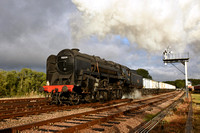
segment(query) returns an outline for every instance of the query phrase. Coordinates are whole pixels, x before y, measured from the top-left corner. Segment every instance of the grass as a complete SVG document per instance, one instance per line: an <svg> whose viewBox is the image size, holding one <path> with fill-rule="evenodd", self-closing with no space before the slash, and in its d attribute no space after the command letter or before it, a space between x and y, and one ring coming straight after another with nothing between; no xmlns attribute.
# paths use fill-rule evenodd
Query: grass
<svg viewBox="0 0 200 133"><path fill-rule="evenodd" d="M7 99L14 99L27 98L39 98L44 97L44 94L42 93L40 93L33 91L29 93L27 93L24 95L19 95L8 97L6 97L0 98L0 100Z"/></svg>
<svg viewBox="0 0 200 133"><path fill-rule="evenodd" d="M200 94L192 94L193 108L193 127L194 127L193 131L194 133L198 133L200 130L200 105L199 105L195 104L198 103L199 104L200 102Z"/></svg>
<svg viewBox="0 0 200 133"><path fill-rule="evenodd" d="M155 114L147 114L144 119L146 120L144 121L148 121L152 119L157 115Z"/></svg>
<svg viewBox="0 0 200 133"><path fill-rule="evenodd" d="M177 106L170 112L168 114L162 121L163 122L161 122L150 132L153 133L183 133L185 129L185 125L187 116L186 115L188 104L189 103L184 101L183 103L178 104L178 106Z"/></svg>
<svg viewBox="0 0 200 133"><path fill-rule="evenodd" d="M200 94L192 94L192 101L195 103L200 103Z"/></svg>

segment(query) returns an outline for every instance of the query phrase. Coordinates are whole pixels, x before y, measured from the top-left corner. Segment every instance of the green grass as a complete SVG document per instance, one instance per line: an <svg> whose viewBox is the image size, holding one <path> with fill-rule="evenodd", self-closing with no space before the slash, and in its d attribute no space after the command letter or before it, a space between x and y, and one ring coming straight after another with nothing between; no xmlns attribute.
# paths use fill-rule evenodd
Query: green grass
<svg viewBox="0 0 200 133"><path fill-rule="evenodd" d="M199 105L193 104L193 128L194 126L193 132L196 133L200 131L200 105ZM200 94L192 94L192 99L193 103L198 103L199 104L200 102Z"/></svg>
<svg viewBox="0 0 200 133"><path fill-rule="evenodd" d="M147 114L144 119L146 120L144 121L148 121L152 119L157 115L155 114Z"/></svg>
<svg viewBox="0 0 200 133"><path fill-rule="evenodd" d="M8 97L0 97L0 101L2 99L14 99L27 98L38 98L45 97L43 93L39 93L35 91L36 92L32 91L29 93L24 94L26 95L19 95Z"/></svg>
<svg viewBox="0 0 200 133"><path fill-rule="evenodd" d="M192 94L192 101L196 103L200 103L200 94Z"/></svg>

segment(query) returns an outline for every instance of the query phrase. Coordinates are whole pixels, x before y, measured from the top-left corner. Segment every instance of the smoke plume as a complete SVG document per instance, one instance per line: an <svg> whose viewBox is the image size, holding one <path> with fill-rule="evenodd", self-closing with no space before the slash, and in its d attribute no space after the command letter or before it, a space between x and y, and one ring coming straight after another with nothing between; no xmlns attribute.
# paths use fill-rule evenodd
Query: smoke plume
<svg viewBox="0 0 200 133"><path fill-rule="evenodd" d="M71 25L73 38L77 40L88 37L93 36L97 36L102 39L110 35L119 35L122 37L127 37L131 44L136 43L139 48L143 48L150 51L159 51L165 48L170 45L172 47L177 49L181 47L183 51L188 44L193 45L193 47L197 46L200 39L200 0L124 0L71 0L76 5L77 9L81 12L81 17L75 19Z"/></svg>
<svg viewBox="0 0 200 133"><path fill-rule="evenodd" d="M132 99L138 99L142 98L142 94L140 90L135 89L135 90L132 91L128 93L125 93L122 98L123 99L127 99L125 98Z"/></svg>

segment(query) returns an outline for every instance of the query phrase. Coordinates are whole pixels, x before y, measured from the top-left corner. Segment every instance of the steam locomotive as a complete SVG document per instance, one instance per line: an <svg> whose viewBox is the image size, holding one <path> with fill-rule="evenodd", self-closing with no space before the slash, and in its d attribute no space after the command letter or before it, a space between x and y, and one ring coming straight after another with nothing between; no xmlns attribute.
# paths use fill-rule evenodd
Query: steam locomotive
<svg viewBox="0 0 200 133"><path fill-rule="evenodd" d="M46 70L47 78L46 76L47 81L47 85L42 88L44 92L47 92L51 94L52 102L56 104L78 104L81 102L104 101L115 99L121 99L123 94L124 93L128 92L133 89L141 89L143 86L143 80L142 76L138 75L135 70L132 70L127 67L111 61L108 61L97 56L93 56L79 52L79 49L65 49L61 51L56 55L50 55L47 59Z"/></svg>

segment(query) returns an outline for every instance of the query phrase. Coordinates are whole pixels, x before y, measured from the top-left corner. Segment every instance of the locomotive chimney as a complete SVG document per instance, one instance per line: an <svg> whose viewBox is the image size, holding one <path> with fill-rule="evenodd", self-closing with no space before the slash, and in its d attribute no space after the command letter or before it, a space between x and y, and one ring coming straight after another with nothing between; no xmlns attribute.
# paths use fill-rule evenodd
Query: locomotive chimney
<svg viewBox="0 0 200 133"><path fill-rule="evenodd" d="M73 48L72 51L80 52L78 51L81 51L77 48Z"/></svg>

